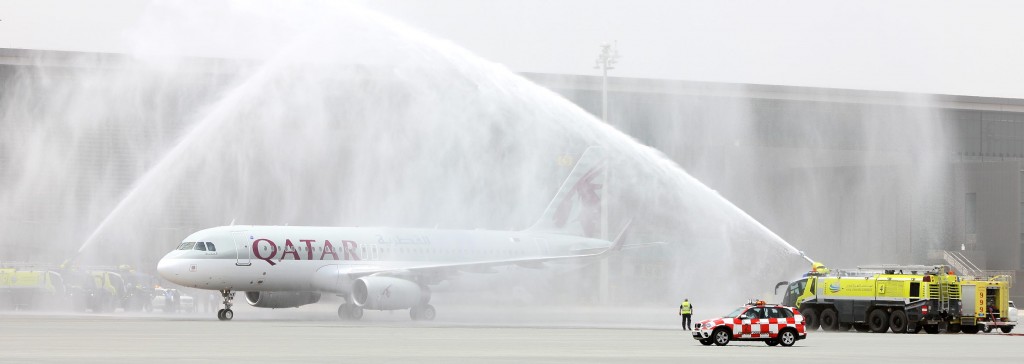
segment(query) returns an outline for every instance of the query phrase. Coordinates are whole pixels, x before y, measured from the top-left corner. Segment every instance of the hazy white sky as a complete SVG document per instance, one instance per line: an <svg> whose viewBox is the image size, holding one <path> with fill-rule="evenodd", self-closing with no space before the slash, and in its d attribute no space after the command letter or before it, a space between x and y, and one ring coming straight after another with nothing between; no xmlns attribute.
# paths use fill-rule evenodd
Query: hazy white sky
<svg viewBox="0 0 1024 364"><path fill-rule="evenodd" d="M1024 1L817 1L553 0L363 0L365 5L453 42L515 71L578 74L599 74L593 67L600 43L616 40L622 57L613 76L864 89L1024 98L1024 20ZM0 0L0 47L117 52L129 49L125 31L136 23L148 4L141 0Z"/></svg>

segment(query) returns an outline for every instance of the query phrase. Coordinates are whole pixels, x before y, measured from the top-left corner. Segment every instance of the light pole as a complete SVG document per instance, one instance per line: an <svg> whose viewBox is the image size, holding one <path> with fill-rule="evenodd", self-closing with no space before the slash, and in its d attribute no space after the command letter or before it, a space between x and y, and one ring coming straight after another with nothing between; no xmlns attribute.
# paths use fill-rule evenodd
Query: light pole
<svg viewBox="0 0 1024 364"><path fill-rule="evenodd" d="M600 46L601 50L595 62L595 69L602 69L602 121L608 124L607 111L607 79L608 71L612 69L619 58L619 54L615 45L605 43ZM608 240L608 212L609 188L608 184L610 171L608 167L607 155L606 153L604 164L604 173L601 190L601 219L600 224L601 228L600 235L601 239ZM607 258L601 260L598 287L599 285L599 299L601 303L607 304L610 296L609 287L609 263Z"/></svg>
<svg viewBox="0 0 1024 364"><path fill-rule="evenodd" d="M594 69L602 69L602 121L607 122L607 79L608 71L614 69L614 66L617 62L619 55L616 45L605 43L600 46L601 50L595 62Z"/></svg>

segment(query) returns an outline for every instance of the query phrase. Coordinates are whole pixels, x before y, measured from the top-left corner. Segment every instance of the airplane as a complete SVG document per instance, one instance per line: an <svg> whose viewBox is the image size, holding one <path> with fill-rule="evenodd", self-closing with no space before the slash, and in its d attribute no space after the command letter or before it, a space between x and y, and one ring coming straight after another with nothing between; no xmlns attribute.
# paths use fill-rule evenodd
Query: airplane
<svg viewBox="0 0 1024 364"><path fill-rule="evenodd" d="M244 291L246 303L256 307L267 308L297 307L318 302L322 294L336 294L346 300L338 309L339 318L347 320L359 320L365 310L409 310L412 320L434 320L436 309L430 303L431 287L457 274L493 272L495 267L518 266L530 268L545 268L547 262L597 260L623 249L622 239L631 222L627 222L614 242L591 237L600 234L601 192L605 167L602 148L590 147L585 151L537 222L533 226L520 231L453 230L379 227L245 226L221 226L194 232L158 262L157 271L164 279L183 286L220 291L224 307L218 311L218 320L233 319L232 302L236 291Z"/></svg>

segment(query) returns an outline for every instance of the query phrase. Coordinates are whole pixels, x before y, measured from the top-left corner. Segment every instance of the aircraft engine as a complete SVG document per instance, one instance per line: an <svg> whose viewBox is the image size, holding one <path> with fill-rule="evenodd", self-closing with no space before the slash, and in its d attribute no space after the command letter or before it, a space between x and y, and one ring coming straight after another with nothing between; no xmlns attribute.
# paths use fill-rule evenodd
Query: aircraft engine
<svg viewBox="0 0 1024 364"><path fill-rule="evenodd" d="M247 303L254 307L269 308L283 308L298 307L304 305L316 303L320 300L321 294L317 292L274 292L248 291L245 294Z"/></svg>
<svg viewBox="0 0 1024 364"><path fill-rule="evenodd" d="M355 304L368 309L381 310L390 310L405 309L429 302L430 298L430 291L425 287L408 280L390 277L371 277L358 278L353 284L352 296Z"/></svg>

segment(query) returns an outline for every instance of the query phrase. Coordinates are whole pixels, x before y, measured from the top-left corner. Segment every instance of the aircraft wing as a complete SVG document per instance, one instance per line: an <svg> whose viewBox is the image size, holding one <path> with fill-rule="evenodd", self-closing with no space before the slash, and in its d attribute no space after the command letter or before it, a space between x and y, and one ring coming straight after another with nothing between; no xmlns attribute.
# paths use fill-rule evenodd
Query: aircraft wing
<svg viewBox="0 0 1024 364"><path fill-rule="evenodd" d="M426 280L436 283L445 277L461 273L489 273L494 272L491 268L514 265L530 268L542 268L544 263L556 261L583 260L598 259L603 258L623 249L623 243L621 237L611 246L598 252L512 259L469 262L425 264L421 265L398 267L366 266L352 267L341 270L338 273L347 275L352 278L375 275L402 277L437 277Z"/></svg>

